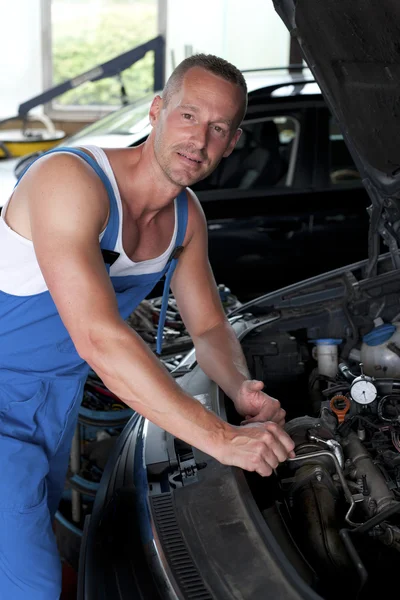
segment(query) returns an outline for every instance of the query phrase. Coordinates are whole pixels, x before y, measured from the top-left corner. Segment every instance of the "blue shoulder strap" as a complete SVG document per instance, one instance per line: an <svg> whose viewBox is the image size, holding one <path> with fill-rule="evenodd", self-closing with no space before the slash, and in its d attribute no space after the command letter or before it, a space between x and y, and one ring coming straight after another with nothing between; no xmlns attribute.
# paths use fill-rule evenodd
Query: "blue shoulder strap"
<svg viewBox="0 0 400 600"><path fill-rule="evenodd" d="M161 355L162 347L162 339L166 316L170 287L170 283L178 261L178 259L184 248L183 243L186 232L188 216L188 202L186 189L183 189L177 198L177 207L178 229L175 243L175 247L169 258L165 279L162 301L157 332L156 351L158 355Z"/></svg>
<svg viewBox="0 0 400 600"><path fill-rule="evenodd" d="M80 156L92 167L103 183L107 191L110 203L110 213L109 218L104 235L101 241L101 247L103 251L103 256L109 271L109 266L114 261L107 258L107 253L112 255L117 240L119 228L119 218L117 202L112 185L107 175L95 160L90 156L84 152L76 148L66 147L59 147L42 154L29 164L25 170L21 174L16 184L17 185L26 172L38 158L48 154L60 152L68 152Z"/></svg>

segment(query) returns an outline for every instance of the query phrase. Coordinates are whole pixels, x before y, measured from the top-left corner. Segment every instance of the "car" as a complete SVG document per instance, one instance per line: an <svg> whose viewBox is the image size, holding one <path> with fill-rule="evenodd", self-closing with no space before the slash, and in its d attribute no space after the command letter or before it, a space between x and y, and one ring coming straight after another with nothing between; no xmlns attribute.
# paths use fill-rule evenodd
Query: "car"
<svg viewBox="0 0 400 600"><path fill-rule="evenodd" d="M400 557L400 176L398 141L399 125L397 70L400 60L398 37L399 7L393 0L366 3L355 0L317 0L303 3L292 0L275 0L274 4L289 30L299 41L333 115L337 119L369 197L371 226L368 258L258 297L228 315L244 350L251 376L263 381L269 393L280 399L287 413L286 429L295 442L295 457L286 460L267 478L222 464L136 414L124 428L107 462L91 514L86 517L80 560L79 600L146 598L158 599L331 600L338 598L365 600L392 596ZM199 368L193 351L186 356L174 374L183 389L230 423L238 425L240 421L229 398ZM380 255L379 236L389 251Z"/></svg>
<svg viewBox="0 0 400 600"><path fill-rule="evenodd" d="M233 153L221 162L213 174L193 186L207 217L210 261L217 282L225 284L240 300L245 301L298 280L362 259L366 254L368 234L368 196L336 122L331 115L317 85L307 69L293 70L282 69L245 72L249 93L249 107L242 127L243 133ZM143 143L150 131L148 112L153 95L137 103L123 108L89 126L62 142L63 146L98 145L104 147L126 147ZM15 183L16 177L34 156L0 161L0 205L4 204Z"/></svg>

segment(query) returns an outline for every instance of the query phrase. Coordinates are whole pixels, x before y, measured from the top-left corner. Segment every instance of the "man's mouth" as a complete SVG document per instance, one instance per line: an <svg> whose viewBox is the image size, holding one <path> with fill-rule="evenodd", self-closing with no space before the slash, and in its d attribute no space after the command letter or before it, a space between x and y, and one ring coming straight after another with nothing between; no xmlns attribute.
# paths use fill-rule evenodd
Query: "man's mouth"
<svg viewBox="0 0 400 600"><path fill-rule="evenodd" d="M187 154L185 154L181 152L177 152L178 154L179 155L185 159L197 164L201 164L203 161L196 158Z"/></svg>

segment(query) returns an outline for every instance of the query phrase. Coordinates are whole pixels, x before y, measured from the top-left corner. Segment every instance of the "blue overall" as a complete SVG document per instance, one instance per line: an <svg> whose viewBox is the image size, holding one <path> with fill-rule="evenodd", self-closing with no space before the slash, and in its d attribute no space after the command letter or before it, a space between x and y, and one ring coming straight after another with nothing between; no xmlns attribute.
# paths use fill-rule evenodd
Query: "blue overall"
<svg viewBox="0 0 400 600"><path fill-rule="evenodd" d="M1 462L0 483L0 600L55 600L59 598L61 587L61 567L52 528L52 521L63 490L71 445L89 366L79 356L48 291L30 296L16 296L0 291L0 458ZM149 293L157 282L165 275L163 301L157 339L157 351L161 352L161 341L171 278L176 265L178 252L174 251L164 269L157 273L119 277L111 277L121 316L125 319ZM115 194L108 178L97 162L80 150L69 148L59 148L50 152L67 151L79 155L90 164L102 180L108 192L110 204L109 221L100 244L106 263L108 250L114 251L118 235L119 215ZM187 225L187 197L185 189L178 197L178 225L175 250L182 246Z"/></svg>

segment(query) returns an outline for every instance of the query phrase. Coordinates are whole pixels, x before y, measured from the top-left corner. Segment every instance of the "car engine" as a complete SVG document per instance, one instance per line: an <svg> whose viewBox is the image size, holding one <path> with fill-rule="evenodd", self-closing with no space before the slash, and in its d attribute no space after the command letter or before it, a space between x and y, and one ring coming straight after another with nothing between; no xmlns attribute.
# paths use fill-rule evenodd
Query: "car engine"
<svg viewBox="0 0 400 600"><path fill-rule="evenodd" d="M299 545L306 558L317 572L322 571L326 580L331 582L342 574L350 578L355 571L358 575L355 587L359 593L369 579L363 556L367 547L369 555L377 551L374 545L384 545L387 552L400 553L400 380L393 377L373 377L365 372L357 352L353 352L353 361L336 363L334 351L333 372L327 374L326 352L322 360L316 351L315 355L318 365L309 378L309 392L314 404L319 404L319 416L298 416L287 423L286 429L294 441L296 457L289 460L277 470L281 492ZM377 370L382 374L396 374L396 368ZM395 362L399 361L398 372L400 376L400 353L392 352ZM377 360L384 364L384 359L373 345ZM368 365L367 372L376 372L375 363L372 368ZM399 327L396 323L393 330L396 335ZM387 352L387 345L380 352ZM332 339L325 346L332 345Z"/></svg>
<svg viewBox="0 0 400 600"><path fill-rule="evenodd" d="M242 344L252 376L263 381L269 394L279 399L287 412L286 430L295 442L295 457L279 465L271 482L246 475L254 497L266 521L284 549L283 539L289 534L291 542L285 547L293 546L314 577L313 588L325 599L341 597L366 600L391 589L390 582L400 561L400 330L398 293L385 302L391 307L384 319L369 316L382 301L378 299L374 305L358 299L352 303L324 303L321 308L276 310L275 323L261 324L243 340ZM275 528L277 521L284 524L279 531ZM287 556L294 566L293 555L288 551Z"/></svg>

